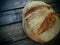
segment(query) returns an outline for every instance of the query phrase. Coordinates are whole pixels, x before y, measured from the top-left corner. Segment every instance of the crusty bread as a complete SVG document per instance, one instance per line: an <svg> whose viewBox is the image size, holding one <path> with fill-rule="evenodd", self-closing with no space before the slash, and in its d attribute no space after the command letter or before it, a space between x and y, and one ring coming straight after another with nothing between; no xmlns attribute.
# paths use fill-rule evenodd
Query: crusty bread
<svg viewBox="0 0 60 45"><path fill-rule="evenodd" d="M32 39L38 42L42 43L47 42L51 40L58 34L59 30L59 19L57 15L53 9L52 10L51 6L41 1L33 1L31 2L30 2L24 7L23 12L23 28L25 33Z"/></svg>

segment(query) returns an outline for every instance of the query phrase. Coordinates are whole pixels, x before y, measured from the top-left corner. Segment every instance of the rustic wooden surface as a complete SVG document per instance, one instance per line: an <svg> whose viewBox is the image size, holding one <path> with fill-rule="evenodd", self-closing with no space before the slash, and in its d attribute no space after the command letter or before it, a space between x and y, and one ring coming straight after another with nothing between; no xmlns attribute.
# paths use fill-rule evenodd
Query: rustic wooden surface
<svg viewBox="0 0 60 45"><path fill-rule="evenodd" d="M54 38L56 39L54 39L49 42L42 44L39 43L32 40L24 33L22 23L22 11L24 7L27 2L32 1L30 0L0 0L0 44L3 45L59 45L60 43L60 33ZM50 0L52 1L47 1L45 0L46 3L50 4L54 10L55 10L59 17L60 19L60 4L59 0L57 2L56 0L54 1ZM2 5L2 3L3 3L3 4ZM44 1L44 0L43 0L43 1Z"/></svg>

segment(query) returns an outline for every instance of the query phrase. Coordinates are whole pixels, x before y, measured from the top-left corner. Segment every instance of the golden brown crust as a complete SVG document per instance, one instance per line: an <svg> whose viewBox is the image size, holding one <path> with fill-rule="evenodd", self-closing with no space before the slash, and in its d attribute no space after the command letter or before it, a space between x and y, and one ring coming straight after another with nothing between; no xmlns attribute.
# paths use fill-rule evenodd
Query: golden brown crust
<svg viewBox="0 0 60 45"><path fill-rule="evenodd" d="M40 34L42 34L44 32L50 29L49 28L52 28L55 25L55 23L58 17L57 17L57 15L50 6L47 5L36 5L35 7L32 7L29 9L26 8L26 12L25 11L23 16L23 26L24 26L24 31L31 39L37 41L38 42L44 43L44 40L42 40L42 38L38 36L40 36ZM32 13L36 11L38 14L37 16L41 16L40 18L38 17L39 18L39 20L37 19L36 20L38 20L36 25L34 25L35 24L34 22L35 22L36 15L35 15L36 13ZM39 20L40 20L40 18L41 18L42 21L42 17L46 17L43 19L42 24L39 23L40 21ZM37 25L39 23L39 25L38 28L36 28L37 27ZM36 29L35 31L34 29ZM42 10L42 11L39 11ZM36 26L36 27L33 26ZM30 14L32 14L30 15ZM34 15L32 16L32 15ZM26 17L28 17L26 18ZM30 17L32 17L30 18ZM25 28L25 27L27 27ZM38 31L36 32L36 31ZM42 15L42 16L41 15ZM35 17L34 16L35 16ZM34 18L33 18L34 17ZM32 19L33 18L33 19ZM34 20L33 19L34 19ZM32 20L32 21L31 21ZM32 22L33 22L33 23ZM34 24L33 24L34 23ZM32 24L33 24L33 25ZM30 30L30 31L29 31Z"/></svg>
<svg viewBox="0 0 60 45"><path fill-rule="evenodd" d="M39 42L43 43L44 41L41 40L36 33L33 32L33 29L32 31L32 35L31 33L32 38L36 39L37 42Z"/></svg>
<svg viewBox="0 0 60 45"><path fill-rule="evenodd" d="M38 5L35 7L33 7L27 10L27 12L26 12L24 17L25 17L35 11L41 9L45 8L50 9L50 6L42 5Z"/></svg>
<svg viewBox="0 0 60 45"><path fill-rule="evenodd" d="M28 25L23 25L24 27L25 28L23 28L25 33L31 38L33 39L31 40L34 40L38 42L44 43L45 42L41 40L36 33L32 32L34 31L32 29L30 34L26 31L28 27L26 29L25 26L26 26ZM28 30L30 30L29 28Z"/></svg>
<svg viewBox="0 0 60 45"><path fill-rule="evenodd" d="M39 35L35 35L37 34L32 31L34 30L30 31L33 33L30 33L30 34L26 32L26 29L24 29L24 32L31 38L33 39L31 40L34 40L38 42L44 43L45 42L41 40L38 36Z"/></svg>
<svg viewBox="0 0 60 45"><path fill-rule="evenodd" d="M39 34L40 34L46 31L50 28L54 26L52 25L54 25L57 18L57 17L56 13L53 12L47 17L46 18L42 24L39 28L37 32Z"/></svg>

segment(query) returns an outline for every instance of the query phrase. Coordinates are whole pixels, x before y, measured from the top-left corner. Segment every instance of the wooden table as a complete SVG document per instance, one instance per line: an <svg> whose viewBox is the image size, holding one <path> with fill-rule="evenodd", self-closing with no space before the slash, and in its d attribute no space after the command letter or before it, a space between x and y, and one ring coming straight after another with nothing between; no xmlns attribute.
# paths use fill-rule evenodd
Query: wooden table
<svg viewBox="0 0 60 45"><path fill-rule="evenodd" d="M42 44L39 43L32 40L24 33L22 23L22 11L25 5L28 1L32 1L30 0L0 0L0 44L3 45L59 45L60 43L60 33L54 38L56 39L54 39L49 42ZM50 4L54 10L55 10L59 17L60 17L60 4L59 0L51 1L52 2L48 1L45 0L46 3ZM44 0L43 0L43 1L44 1Z"/></svg>

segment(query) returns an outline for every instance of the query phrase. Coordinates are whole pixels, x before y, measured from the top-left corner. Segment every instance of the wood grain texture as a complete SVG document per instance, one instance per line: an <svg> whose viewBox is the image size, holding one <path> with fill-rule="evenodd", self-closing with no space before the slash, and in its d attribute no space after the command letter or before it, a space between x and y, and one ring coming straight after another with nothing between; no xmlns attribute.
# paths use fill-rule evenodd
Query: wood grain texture
<svg viewBox="0 0 60 45"><path fill-rule="evenodd" d="M3 27L0 27L0 35L1 33L0 38L0 42L10 41L10 40L14 41L25 38L26 37L27 37L24 33L22 27L22 23L16 23L18 24L14 24Z"/></svg>
<svg viewBox="0 0 60 45"><path fill-rule="evenodd" d="M30 0L0 0L0 11L5 10L16 8L23 7L28 1L32 1ZM2 5L2 3L3 3L3 4Z"/></svg>
<svg viewBox="0 0 60 45"><path fill-rule="evenodd" d="M5 0L5 1L4 0L0 0L0 13L1 11L17 8L19 9L20 7L24 7L27 4L27 2L29 2L29 1L33 1L33 0L13 0L11 1L11 0ZM46 0L37 0L37 1L43 1L51 5L51 6L55 8L55 7L58 7L59 8L58 6L60 5L58 4L59 0L48 0L47 2ZM2 3L4 3L2 4ZM22 4L22 5L21 4ZM57 5L56 4L57 4ZM58 5L58 6L57 6Z"/></svg>
<svg viewBox="0 0 60 45"><path fill-rule="evenodd" d="M8 44L8 45L59 45L60 44L60 36L59 35L60 33L56 36L54 40L52 40L51 41L43 44L34 41L28 38L21 41L17 41L17 42L15 42ZM7 44L6 45L7 45Z"/></svg>
<svg viewBox="0 0 60 45"><path fill-rule="evenodd" d="M18 9L20 10L15 10L4 12L0 13L0 25L3 25L11 23L17 22L22 20L22 9Z"/></svg>

